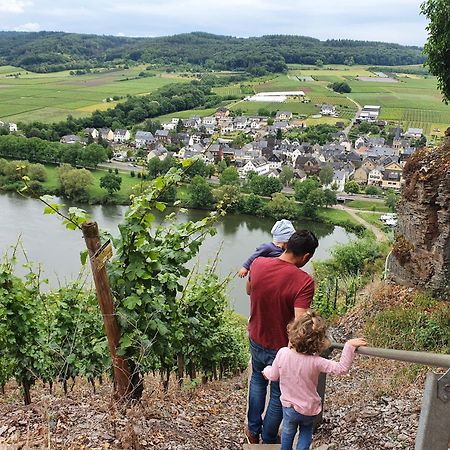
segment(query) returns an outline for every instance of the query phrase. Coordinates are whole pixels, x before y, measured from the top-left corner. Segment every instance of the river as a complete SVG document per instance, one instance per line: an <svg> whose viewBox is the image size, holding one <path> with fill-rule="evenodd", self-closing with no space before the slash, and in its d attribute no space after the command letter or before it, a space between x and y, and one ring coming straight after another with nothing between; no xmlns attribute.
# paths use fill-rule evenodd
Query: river
<svg viewBox="0 0 450 450"><path fill-rule="evenodd" d="M43 276L48 278L50 287L56 287L61 283L75 278L80 270L79 252L85 248L81 232L66 230L56 216L43 214L43 204L37 200L24 198L16 194L2 194L0 198L0 255L4 254L20 237L30 261L42 264ZM202 246L198 257L201 264L215 257L218 249L222 246L218 270L221 275L234 274L239 270L243 261L254 251L255 247L264 242L270 242L272 237L270 233L274 220L242 215L227 215L217 225L217 235L208 237ZM296 222L295 227L313 230L319 240L320 244L313 259L323 259L329 257L331 248L337 243L346 243L355 236L342 228L314 222ZM101 227L115 234L117 229L117 224L121 222L126 206L82 206ZM235 277L230 283L229 294L232 307L239 313L247 316L249 311L248 297L245 293L245 280ZM190 210L179 214L180 220L195 220L204 217L205 211ZM304 269L312 274L312 266L310 262ZM24 269L18 268L18 273L24 273Z"/></svg>

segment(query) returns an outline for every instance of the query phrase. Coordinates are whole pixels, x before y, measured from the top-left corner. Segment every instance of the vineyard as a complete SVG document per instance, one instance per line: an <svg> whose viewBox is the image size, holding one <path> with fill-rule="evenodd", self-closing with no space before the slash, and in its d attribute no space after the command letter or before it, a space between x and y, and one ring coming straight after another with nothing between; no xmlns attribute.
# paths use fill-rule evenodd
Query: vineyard
<svg viewBox="0 0 450 450"><path fill-rule="evenodd" d="M181 169L172 169L166 176L155 179L143 195L134 197L123 224L119 226L119 237L105 236L114 242L115 255L107 267L114 302L115 316L120 328L121 336L117 353L130 368L133 398L141 398L143 387L143 376L150 372L160 372L164 387L168 388L171 373L175 373L180 383L188 377L192 380L199 378L205 381L222 377L245 368L248 358L245 324L229 307L225 291L229 279L220 279L216 273L216 261L212 261L203 271L186 269L186 263L196 255L204 237L215 232L213 225L220 217L219 212L197 222L174 223L175 213L168 215L162 225L154 226L154 210L164 211L166 205L158 200L167 188L180 180L183 174ZM55 291L44 292L39 268L28 262L25 266L28 273L23 279L15 275L18 252L25 252L18 243L2 262L0 269L0 385L4 386L12 377L22 386L26 405L31 402L31 388L37 380L47 383L51 391L54 383L61 383L67 393L67 382L83 376L95 386L95 378L112 377L112 366L100 312L95 295L83 275ZM76 231L89 220L85 212L76 208L70 208L66 216L61 211L61 205L51 203L50 198L42 198L46 205L44 213L62 216L64 225Z"/></svg>

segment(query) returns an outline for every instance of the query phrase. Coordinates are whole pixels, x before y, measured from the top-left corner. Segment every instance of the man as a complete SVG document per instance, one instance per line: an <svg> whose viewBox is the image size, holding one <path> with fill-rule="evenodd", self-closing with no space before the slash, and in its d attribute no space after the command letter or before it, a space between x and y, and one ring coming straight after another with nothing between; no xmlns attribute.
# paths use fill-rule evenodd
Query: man
<svg viewBox="0 0 450 450"><path fill-rule="evenodd" d="M263 421L262 416L265 406L268 382L262 375L262 371L267 365L271 365L279 349L288 345L287 326L291 321L308 311L314 294L314 282L311 276L299 268L304 266L312 257L318 245L318 240L312 232L305 230L295 232L288 241L286 251L277 258L257 258L250 267L250 276L247 282L247 293L250 297L250 316L248 328L252 361L252 372L249 389L248 426L245 431L249 443L259 443L259 436L265 444L277 443L278 430L282 420L282 408L280 400L279 382L271 382L269 404Z"/></svg>

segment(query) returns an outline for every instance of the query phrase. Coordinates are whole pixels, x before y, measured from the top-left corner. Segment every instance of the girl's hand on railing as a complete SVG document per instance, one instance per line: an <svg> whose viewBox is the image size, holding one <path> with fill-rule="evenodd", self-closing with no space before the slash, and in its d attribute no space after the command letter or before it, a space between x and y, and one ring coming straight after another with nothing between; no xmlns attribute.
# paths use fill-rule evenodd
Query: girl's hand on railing
<svg viewBox="0 0 450 450"><path fill-rule="evenodd" d="M353 347L357 348L361 346L367 346L367 342L366 339L362 338L354 338L356 339L351 339L347 341L348 344L353 346Z"/></svg>

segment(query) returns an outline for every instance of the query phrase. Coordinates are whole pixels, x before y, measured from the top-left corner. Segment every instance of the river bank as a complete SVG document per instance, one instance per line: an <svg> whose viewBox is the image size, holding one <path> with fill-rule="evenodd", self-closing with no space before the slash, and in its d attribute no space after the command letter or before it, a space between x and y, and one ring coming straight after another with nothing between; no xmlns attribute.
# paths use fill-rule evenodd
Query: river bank
<svg viewBox="0 0 450 450"><path fill-rule="evenodd" d="M92 176L92 183L86 187L86 191L82 198L91 205L111 205L126 206L130 204L130 195L142 192L149 181L144 174L137 171L136 167L131 167L129 172L117 169L90 169L89 172ZM365 228L371 230L371 225L342 210L338 211L331 208L318 207L314 216L302 216L300 207L295 214L295 219L302 220L311 220L340 226L351 232L362 234ZM35 196L46 194L61 197L64 193L61 187L58 171L59 166L50 164L38 165L43 173L38 181L29 181ZM183 207L192 208L193 204L189 190L190 182L185 182L178 185L172 199L167 199L168 205L176 201ZM18 192L23 187L23 183L14 171L12 178L5 176L0 176L0 192ZM117 175L121 180L118 191L113 194L108 194L105 189L101 187L101 178L109 173ZM279 219L280 212L275 213L266 208L261 208L255 212L252 208L245 208L245 213L265 218ZM220 187L217 179L213 180L207 179L212 189ZM261 205L267 205L271 198L259 197ZM245 191L239 193L239 198L244 198L248 195ZM290 198L292 193L283 190L282 194ZM232 213L239 213L239 202L235 199L238 205ZM205 205L204 209L210 210L212 205ZM284 218L287 214L282 214Z"/></svg>

